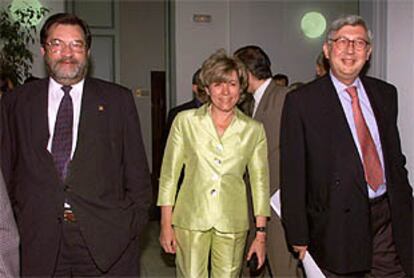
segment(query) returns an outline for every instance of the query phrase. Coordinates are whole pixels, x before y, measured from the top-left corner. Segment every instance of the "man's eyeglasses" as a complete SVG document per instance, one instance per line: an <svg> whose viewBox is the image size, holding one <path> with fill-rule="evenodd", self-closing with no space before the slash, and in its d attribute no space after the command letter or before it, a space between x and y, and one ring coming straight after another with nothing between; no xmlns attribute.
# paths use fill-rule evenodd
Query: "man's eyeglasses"
<svg viewBox="0 0 414 278"><path fill-rule="evenodd" d="M45 44L50 51L54 53L59 53L63 51L68 47L74 52L79 53L81 53L85 51L86 47L85 42L80 40L77 40L71 41L67 43L59 39L53 39Z"/></svg>
<svg viewBox="0 0 414 278"><path fill-rule="evenodd" d="M330 39L330 41L334 42L335 46L340 50L344 50L346 49L350 46L351 42L355 50L364 50L370 43L363 39L358 39L352 40L345 37L341 37L334 39Z"/></svg>

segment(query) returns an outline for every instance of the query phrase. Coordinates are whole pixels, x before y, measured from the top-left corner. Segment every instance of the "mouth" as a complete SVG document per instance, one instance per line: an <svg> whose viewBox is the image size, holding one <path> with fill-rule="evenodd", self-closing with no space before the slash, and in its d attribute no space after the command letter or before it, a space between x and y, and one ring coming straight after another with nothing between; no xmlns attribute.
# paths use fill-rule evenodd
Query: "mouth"
<svg viewBox="0 0 414 278"><path fill-rule="evenodd" d="M342 63L346 65L351 66L355 64L355 59L350 59L344 58L343 60L342 58Z"/></svg>
<svg viewBox="0 0 414 278"><path fill-rule="evenodd" d="M58 64L68 65L77 64L78 62L76 60L72 59L63 59L65 60L60 60L59 59Z"/></svg>

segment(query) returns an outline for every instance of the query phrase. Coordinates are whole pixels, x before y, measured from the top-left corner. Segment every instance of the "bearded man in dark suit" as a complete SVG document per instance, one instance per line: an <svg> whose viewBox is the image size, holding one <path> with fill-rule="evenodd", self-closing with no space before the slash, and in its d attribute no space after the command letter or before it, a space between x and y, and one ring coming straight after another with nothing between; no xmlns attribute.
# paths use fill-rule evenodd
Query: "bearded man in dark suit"
<svg viewBox="0 0 414 278"><path fill-rule="evenodd" d="M45 23L41 31L41 49L50 77L23 85L2 99L3 112L2 122L3 126L1 162L21 237L21 267L23 276L138 276L139 235L147 219L147 211L150 201L149 173L142 141L138 116L132 95L127 89L105 81L86 77L91 43L91 35L86 23L74 15L62 13L51 16Z"/></svg>
<svg viewBox="0 0 414 278"><path fill-rule="evenodd" d="M369 58L372 50L372 35L362 17L351 15L336 19L332 24L323 47L324 55L330 61L331 72L287 95L282 115L281 140L281 185L282 214L288 241L303 259L307 249L327 277L405 277L413 275L413 229L413 198L405 167L405 158L402 153L397 125L397 92L394 86L380 80L360 75L361 71Z"/></svg>

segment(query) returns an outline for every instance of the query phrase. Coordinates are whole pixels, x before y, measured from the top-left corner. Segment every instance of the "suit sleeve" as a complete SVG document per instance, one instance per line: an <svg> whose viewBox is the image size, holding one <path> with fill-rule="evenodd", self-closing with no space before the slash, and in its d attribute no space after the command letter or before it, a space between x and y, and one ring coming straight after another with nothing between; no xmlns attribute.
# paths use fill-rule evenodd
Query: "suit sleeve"
<svg viewBox="0 0 414 278"><path fill-rule="evenodd" d="M392 157L390 165L394 168L393 182L406 186L406 189L412 191L412 189L409 185L408 177L408 173L405 167L406 163L406 159L402 152L400 138L398 129L397 125L398 111L398 105L397 92L395 87L391 87L393 88L392 93L393 98L391 102L392 112L391 120L389 128L389 146L387 146L388 150Z"/></svg>
<svg viewBox="0 0 414 278"><path fill-rule="evenodd" d="M267 142L265 132L263 126L261 124L259 129L256 143L254 145L254 149L247 167L248 167L249 174L252 194L254 213L255 216L263 216L270 217L269 194L269 168L267 156Z"/></svg>
<svg viewBox="0 0 414 278"><path fill-rule="evenodd" d="M149 207L151 203L151 186L148 165L141 134L140 122L133 97L131 93L128 93L126 98L124 127L123 131L124 135L123 159L124 167L124 185L127 196L133 200L137 211L137 231L141 230L147 221L148 217Z"/></svg>
<svg viewBox="0 0 414 278"><path fill-rule="evenodd" d="M1 160L0 162L1 168L6 186L9 193L12 204L14 204L13 199L13 183L12 179L16 154L16 144L17 140L15 136L14 115L14 110L16 99L17 92L13 92L2 95L1 102L0 141L1 150L0 155Z"/></svg>
<svg viewBox="0 0 414 278"><path fill-rule="evenodd" d="M166 147L162 163L160 178L160 184L159 188L157 206L174 206L175 202L175 198L177 189L177 185L183 164L184 158L184 138L183 130L181 126L183 118L179 114L173 122L168 138Z"/></svg>
<svg viewBox="0 0 414 278"><path fill-rule="evenodd" d="M19 277L19 237L8 196L7 193L4 182L3 177L0 172L0 277Z"/></svg>
<svg viewBox="0 0 414 278"><path fill-rule="evenodd" d="M287 94L283 109L281 125L281 190L281 201L282 219L286 232L288 243L292 245L307 245L309 240L308 231L308 224L306 208L306 156L305 133L303 125L303 118L300 114L299 99L296 94Z"/></svg>

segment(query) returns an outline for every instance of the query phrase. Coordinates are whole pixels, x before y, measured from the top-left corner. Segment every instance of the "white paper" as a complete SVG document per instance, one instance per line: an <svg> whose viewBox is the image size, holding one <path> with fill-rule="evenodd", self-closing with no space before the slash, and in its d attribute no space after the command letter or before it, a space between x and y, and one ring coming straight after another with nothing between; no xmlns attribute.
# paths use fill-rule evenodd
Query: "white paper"
<svg viewBox="0 0 414 278"><path fill-rule="evenodd" d="M305 270L306 276L309 278L322 278L326 277L324 275L308 251L306 251L305 256L302 262ZM281 209L280 194L280 190L277 190L270 200L270 204L272 208L281 219Z"/></svg>

